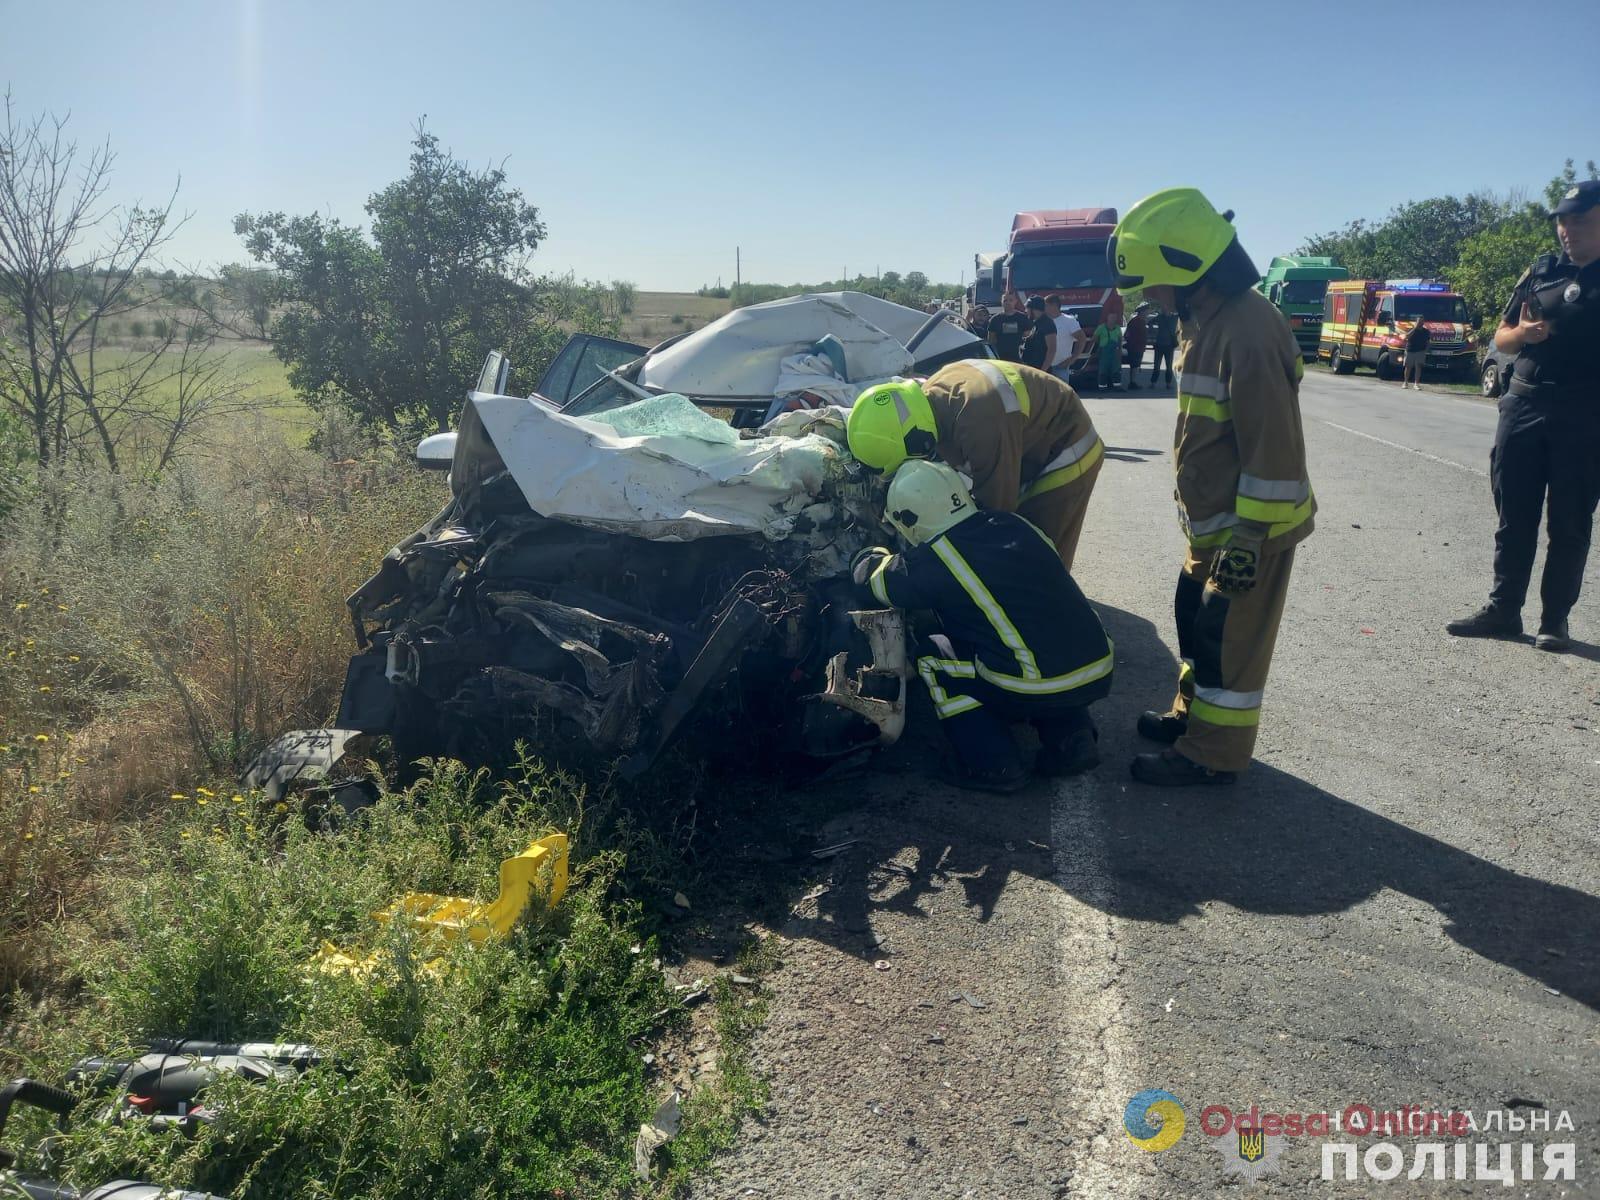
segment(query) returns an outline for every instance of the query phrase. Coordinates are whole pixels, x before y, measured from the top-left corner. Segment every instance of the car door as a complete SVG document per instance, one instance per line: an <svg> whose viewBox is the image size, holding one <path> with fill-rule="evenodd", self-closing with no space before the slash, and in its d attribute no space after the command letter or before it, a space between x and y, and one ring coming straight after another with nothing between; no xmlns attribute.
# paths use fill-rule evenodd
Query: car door
<svg viewBox="0 0 1600 1200"><path fill-rule="evenodd" d="M534 390L560 409L611 371L644 355L648 348L620 340L591 334L577 334L570 339L541 376Z"/></svg>

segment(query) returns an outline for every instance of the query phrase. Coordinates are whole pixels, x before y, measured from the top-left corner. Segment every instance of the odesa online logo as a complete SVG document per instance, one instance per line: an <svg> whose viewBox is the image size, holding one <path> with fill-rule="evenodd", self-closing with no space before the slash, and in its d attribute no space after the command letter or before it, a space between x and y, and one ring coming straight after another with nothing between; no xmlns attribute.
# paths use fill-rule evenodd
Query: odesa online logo
<svg viewBox="0 0 1600 1200"><path fill-rule="evenodd" d="M1186 1121L1182 1104L1174 1095L1162 1089L1146 1089L1133 1096L1124 1111L1124 1126L1130 1140L1145 1152L1157 1152L1167 1149L1178 1141L1184 1132Z"/></svg>

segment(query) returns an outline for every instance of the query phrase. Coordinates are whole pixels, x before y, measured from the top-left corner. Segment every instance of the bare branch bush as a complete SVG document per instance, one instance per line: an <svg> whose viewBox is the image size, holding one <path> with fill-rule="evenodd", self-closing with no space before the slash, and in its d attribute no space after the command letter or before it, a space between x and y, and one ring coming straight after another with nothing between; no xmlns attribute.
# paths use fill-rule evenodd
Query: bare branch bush
<svg viewBox="0 0 1600 1200"><path fill-rule="evenodd" d="M227 328L204 308L184 304L155 270L158 256L186 220L173 214L177 187L160 206L114 205L107 196L115 157L107 145L84 149L68 136L64 118L20 118L8 93L0 126L0 411L26 434L28 449L41 474L68 463L102 465L114 475L168 469L187 441L203 424L243 409L245 388L221 343ZM110 345L124 321L144 311L152 315L152 336L134 338L132 345Z"/></svg>

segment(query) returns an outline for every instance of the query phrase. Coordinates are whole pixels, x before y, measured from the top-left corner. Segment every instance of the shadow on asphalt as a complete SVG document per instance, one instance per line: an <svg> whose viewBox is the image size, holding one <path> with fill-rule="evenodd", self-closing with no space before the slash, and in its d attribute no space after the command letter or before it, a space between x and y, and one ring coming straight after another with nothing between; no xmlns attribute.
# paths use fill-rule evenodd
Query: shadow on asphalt
<svg viewBox="0 0 1600 1200"><path fill-rule="evenodd" d="M863 778L871 798L854 818L861 844L835 864L828 891L817 900L817 916L790 922L788 934L815 938L862 957L875 957L870 918L879 911L922 917L921 901L928 892L960 885L977 922L989 920L1012 872L1052 881L1085 902L1124 920L1174 924L1216 901L1262 916L1311 916L1345 911L1388 888L1425 902L1437 911L1450 938L1486 959L1503 964L1593 1008L1600 1008L1600 968L1595 931L1600 929L1600 898L1511 871L1377 814L1285 772L1257 763L1237 787L1177 793L1136 784L1125 774L1128 754L1153 748L1130 734L1138 710L1166 702L1176 676L1176 662L1151 622L1101 605L1101 616L1118 649L1118 680L1112 697L1095 707L1105 758L1082 802L1096 809L1079 817L1103 822L1106 878L1055 877L1051 843L1050 787L1039 783L1011 798L966 793L928 779L940 748L930 709L915 708L909 736Z"/></svg>

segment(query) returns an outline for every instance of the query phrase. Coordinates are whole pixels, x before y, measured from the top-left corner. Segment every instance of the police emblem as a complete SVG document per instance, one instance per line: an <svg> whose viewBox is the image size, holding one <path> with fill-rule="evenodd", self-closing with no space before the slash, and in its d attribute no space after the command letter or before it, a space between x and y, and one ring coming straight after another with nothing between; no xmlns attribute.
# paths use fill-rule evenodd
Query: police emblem
<svg viewBox="0 0 1600 1200"><path fill-rule="evenodd" d="M1235 1138L1218 1137L1213 1144L1223 1159L1225 1172L1244 1176L1253 1181L1276 1169L1278 1160L1285 1147L1286 1139L1281 1136L1268 1136L1257 1127L1239 1126Z"/></svg>
<svg viewBox="0 0 1600 1200"><path fill-rule="evenodd" d="M1576 303L1581 295L1581 288L1578 283L1572 282L1566 288L1563 293L1563 299L1567 304Z"/></svg>
<svg viewBox="0 0 1600 1200"><path fill-rule="evenodd" d="M1258 1129L1250 1129L1242 1127L1237 1131L1239 1155L1241 1159L1249 1163L1258 1162L1265 1154L1265 1135Z"/></svg>

